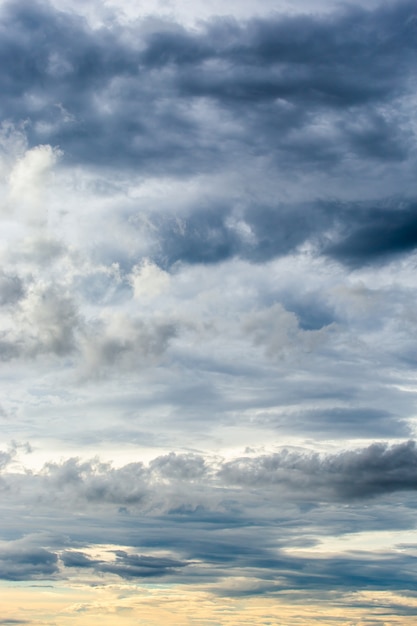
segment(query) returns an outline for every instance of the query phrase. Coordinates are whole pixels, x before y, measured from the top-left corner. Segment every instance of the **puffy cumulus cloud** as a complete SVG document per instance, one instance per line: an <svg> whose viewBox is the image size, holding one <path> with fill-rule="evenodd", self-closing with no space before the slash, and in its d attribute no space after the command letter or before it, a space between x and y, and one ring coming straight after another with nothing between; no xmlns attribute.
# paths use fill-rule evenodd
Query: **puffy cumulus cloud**
<svg viewBox="0 0 417 626"><path fill-rule="evenodd" d="M158 315L149 320L149 314L130 310L129 303L132 299L129 287L130 278L122 278L119 265L115 264L108 266L94 264L82 253L51 237L26 237L19 241L15 250L8 252L7 257L9 270L0 272L1 337L1 360L28 359L43 355L61 358L70 357L72 365L81 368L84 374L93 375L102 374L116 365L126 369L152 366L159 362L179 328L178 322L168 315ZM148 285L148 293L156 293L158 289L149 276L143 279ZM160 277L163 284L167 279L164 272L155 268L154 273ZM135 274L138 285L141 279L139 274ZM101 301L101 309L97 305Z"/></svg>
<svg viewBox="0 0 417 626"><path fill-rule="evenodd" d="M40 472L25 474L15 474L9 470L9 477L5 475L4 488L10 489L10 495L13 499L21 493L26 501L47 508L57 503L66 510L81 511L104 507L111 511L117 506L120 512L134 510L153 515L185 506L184 511L203 505L206 499L200 492L202 481L214 477L212 468L213 462L195 454L179 454L171 453L154 459L148 464L134 462L118 467L102 462L98 458L86 461L76 458L72 458L60 463L47 463ZM217 507L219 498L215 495L207 493L207 505ZM3 452L4 470L9 465L14 455Z"/></svg>
<svg viewBox="0 0 417 626"><path fill-rule="evenodd" d="M74 332L80 324L77 308L71 297L63 289L53 286L42 287L44 286L36 285L29 292L22 306L22 313L23 323L27 325L30 347L33 342L33 348L29 347L29 353L50 352L59 356L71 353L75 347ZM35 332L35 336L31 336L32 328Z"/></svg>
<svg viewBox="0 0 417 626"><path fill-rule="evenodd" d="M58 149L53 148L49 145L39 145L25 152L24 156L17 161L9 175L10 203L14 205L18 205L18 211L23 209L25 217L30 224L36 225L45 223L47 217L42 210L43 210L41 193L47 182L47 175L51 170L61 153Z"/></svg>
<svg viewBox="0 0 417 626"><path fill-rule="evenodd" d="M170 454L155 458L150 464L150 470L165 479L170 480L172 479L197 481L202 479L208 469L205 460L202 456L194 454L178 454L171 452Z"/></svg>
<svg viewBox="0 0 417 626"><path fill-rule="evenodd" d="M341 498L371 497L397 491L416 490L417 453L415 441L409 441L405 443L389 446L385 444L374 444L361 450L348 451L324 457L317 453L301 453L297 451L284 450L280 453L252 458L248 457L226 462L220 470L220 475L228 482L251 486L281 485L293 491L309 495L314 492L318 498L329 497L329 493Z"/></svg>
<svg viewBox="0 0 417 626"><path fill-rule="evenodd" d="M60 357L73 353L76 347L75 332L81 326L77 308L72 298L64 289L57 286L38 283L31 285L12 313L3 320L2 339L3 350L1 359L6 360L22 357L31 358L44 354L51 354Z"/></svg>
<svg viewBox="0 0 417 626"><path fill-rule="evenodd" d="M152 367L158 363L166 351L171 340L177 335L178 325L174 320L161 318L150 320L126 313L118 312L111 312L96 318L86 319L77 295L68 286L51 283L33 283L28 286L24 296L20 293L21 283L18 278L10 279L6 277L3 282L5 292L9 291L12 297L22 296L12 309L3 314L1 341L2 346L1 359L7 361L13 359L31 359L43 355L61 358L70 357L73 366L80 369L84 376L100 376L117 367L126 370L133 368ZM12 288L16 289L16 296L12 292Z"/></svg>
<svg viewBox="0 0 417 626"><path fill-rule="evenodd" d="M142 264L134 266L129 277L130 282L132 286L135 299L145 298L155 296L164 291L169 282L169 274L147 259L145 259Z"/></svg>
<svg viewBox="0 0 417 626"><path fill-rule="evenodd" d="M82 369L85 374L93 376L103 374L111 367L116 365L123 370L127 369L153 366L158 363L166 351L170 341L177 335L177 326L173 321L161 319L148 320L115 313L106 320L100 319L90 325L89 332L81 342L83 357Z"/></svg>
<svg viewBox="0 0 417 626"><path fill-rule="evenodd" d="M109 464L103 463L97 460L89 462L82 462L76 459L70 459L62 464L51 463L46 466L43 475L44 483L48 490L52 489L52 496L63 502L71 502L73 507L77 502L86 503L91 503L95 505L106 504L138 505L143 502L147 494L146 473L145 469L141 463L133 463L118 469L112 468ZM50 497L46 494L46 498Z"/></svg>
<svg viewBox="0 0 417 626"><path fill-rule="evenodd" d="M228 500L235 503L237 518L238 511L251 508L253 499L263 501L262 490L266 493L273 489L285 500L303 502L307 499L317 503L326 502L350 501L357 498L372 498L397 492L416 491L417 448L414 440L398 444L374 443L367 447L325 454L297 448L284 448L275 453L265 454L252 453L229 460L221 457L187 453L171 453L154 458L148 463L134 462L118 467L96 459L88 461L72 458L60 463L48 463L38 473L14 474L7 466L13 457L5 453L3 477L9 488L11 498L19 500L19 492L25 493L29 501L49 506L56 501L66 509L106 506L112 508L116 506L137 508L148 515L210 510L220 512ZM244 490L235 491L236 486L260 490L257 495Z"/></svg>

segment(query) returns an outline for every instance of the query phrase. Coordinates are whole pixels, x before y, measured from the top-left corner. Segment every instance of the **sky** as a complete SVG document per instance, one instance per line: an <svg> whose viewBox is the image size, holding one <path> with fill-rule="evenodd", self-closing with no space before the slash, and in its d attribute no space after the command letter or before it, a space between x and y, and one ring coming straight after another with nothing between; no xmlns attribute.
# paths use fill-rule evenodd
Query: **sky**
<svg viewBox="0 0 417 626"><path fill-rule="evenodd" d="M121 625L274 626L318 625L383 626L414 624L417 611L417 450L416 439L417 343L417 191L416 187L417 11L415 1L245 0L147 0L0 1L0 424L0 625L59 626Z"/></svg>

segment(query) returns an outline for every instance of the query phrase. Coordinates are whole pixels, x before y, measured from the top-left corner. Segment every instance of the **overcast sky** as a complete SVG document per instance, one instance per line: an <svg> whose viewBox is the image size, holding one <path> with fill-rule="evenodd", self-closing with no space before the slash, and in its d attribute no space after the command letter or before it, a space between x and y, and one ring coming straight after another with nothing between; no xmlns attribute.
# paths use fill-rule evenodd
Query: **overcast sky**
<svg viewBox="0 0 417 626"><path fill-rule="evenodd" d="M416 439L417 321L417 191L416 187L417 11L415 1L253 0L54 1L0 2L0 358L1 362L0 533L1 625L81 626L194 625L202 626L346 624L350 626L414 624L417 611L417 450Z"/></svg>

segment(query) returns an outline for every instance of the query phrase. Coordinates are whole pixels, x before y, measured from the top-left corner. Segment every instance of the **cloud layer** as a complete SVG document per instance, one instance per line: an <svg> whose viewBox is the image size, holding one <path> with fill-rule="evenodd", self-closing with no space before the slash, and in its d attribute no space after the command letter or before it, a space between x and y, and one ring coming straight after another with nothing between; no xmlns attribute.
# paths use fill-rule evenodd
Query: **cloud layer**
<svg viewBox="0 0 417 626"><path fill-rule="evenodd" d="M2 528L0 535L0 579L7 592L22 594L0 621L5 624L54 623L134 623L140 613L150 623L227 623L242 610L247 624L276 623L278 603L285 623L324 623L320 607L329 607L329 624L343 612L345 623L405 624L414 615L416 474L416 228L415 71L417 51L416 9L412 2L320 3L255 7L249 0L227 11L213 2L190 9L185 1L163 6L156 0L146 11L126 0L120 6L56 2L0 3L1 104L0 109L0 363L2 370L0 473ZM43 600L49 585L63 601ZM43 591L34 605L29 584ZM195 616L186 613L179 606L195 606Z"/></svg>

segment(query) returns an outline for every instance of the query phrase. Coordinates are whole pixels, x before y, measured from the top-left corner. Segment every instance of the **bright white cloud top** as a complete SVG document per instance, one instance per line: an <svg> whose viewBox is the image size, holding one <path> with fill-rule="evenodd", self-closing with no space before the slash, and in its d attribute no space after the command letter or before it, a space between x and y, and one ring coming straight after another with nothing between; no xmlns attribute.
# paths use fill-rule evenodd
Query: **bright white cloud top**
<svg viewBox="0 0 417 626"><path fill-rule="evenodd" d="M323 2L202 3L56 2L1 2L0 258L1 490L0 576L6 599L0 624L277 624L412 624L415 616L417 471L416 420L416 264L417 260L416 123L417 9L412 1L343 4Z"/></svg>

